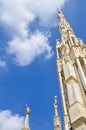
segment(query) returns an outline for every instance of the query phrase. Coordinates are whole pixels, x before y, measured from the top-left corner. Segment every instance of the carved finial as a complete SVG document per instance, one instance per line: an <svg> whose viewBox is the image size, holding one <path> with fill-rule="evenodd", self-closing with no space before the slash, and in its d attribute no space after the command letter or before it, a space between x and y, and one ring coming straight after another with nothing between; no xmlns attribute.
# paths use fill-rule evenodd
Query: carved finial
<svg viewBox="0 0 86 130"><path fill-rule="evenodd" d="M59 115L58 114L58 109L57 100L57 96L55 96L54 99L54 104L55 116Z"/></svg>

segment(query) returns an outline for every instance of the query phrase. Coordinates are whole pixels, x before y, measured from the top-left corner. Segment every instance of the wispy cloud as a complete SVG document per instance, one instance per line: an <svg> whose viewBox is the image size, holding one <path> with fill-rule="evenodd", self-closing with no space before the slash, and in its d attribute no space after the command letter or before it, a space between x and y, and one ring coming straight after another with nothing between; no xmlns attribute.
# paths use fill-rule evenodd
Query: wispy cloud
<svg viewBox="0 0 86 130"><path fill-rule="evenodd" d="M21 129L23 126L24 122L24 118L19 116L20 115L14 115L10 112L12 111L6 110L2 111L0 111L0 130L21 130Z"/></svg>
<svg viewBox="0 0 86 130"><path fill-rule="evenodd" d="M53 53L52 48L49 43L49 38L46 34L41 31L38 31L38 28L33 34L32 31L30 28L30 25L34 20L38 18L42 26L48 25L46 24L52 25L52 21L54 21L54 15L56 15L57 9L61 8L67 0L35 0L37 1L31 0L0 0L0 20L3 24L4 22L5 27L7 26L12 33L12 40L7 43L7 51L8 53L13 55L14 61L16 61L16 63L22 66L25 66L31 64L35 59L37 57L43 54L45 54L46 59L48 59L52 57ZM35 26L37 26L38 23L37 22Z"/></svg>

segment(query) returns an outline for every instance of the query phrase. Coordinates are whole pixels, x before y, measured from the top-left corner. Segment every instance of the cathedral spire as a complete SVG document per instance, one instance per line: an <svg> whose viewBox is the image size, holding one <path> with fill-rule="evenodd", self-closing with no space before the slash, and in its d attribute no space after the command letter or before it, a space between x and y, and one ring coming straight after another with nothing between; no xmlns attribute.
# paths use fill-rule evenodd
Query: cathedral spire
<svg viewBox="0 0 86 130"><path fill-rule="evenodd" d="M26 115L25 119L24 128L21 130L30 130L29 124L29 120L30 108L26 106Z"/></svg>
<svg viewBox="0 0 86 130"><path fill-rule="evenodd" d="M77 38L72 29L70 25L66 19L61 11L58 11L59 25L60 32L61 36L60 40L56 40L56 45L57 57L56 62L58 73L59 80L61 93L63 106L64 116L64 126L65 130L72 130L70 129L77 130L86 130L86 47L82 40L79 38ZM57 113L56 109L57 105L55 105L55 115L57 114ZM55 116L55 117L59 117L57 116ZM56 128L55 130L57 130Z"/></svg>
<svg viewBox="0 0 86 130"><path fill-rule="evenodd" d="M57 96L55 96L54 99L54 130L61 130L61 124L60 119L58 113L58 109L57 100Z"/></svg>

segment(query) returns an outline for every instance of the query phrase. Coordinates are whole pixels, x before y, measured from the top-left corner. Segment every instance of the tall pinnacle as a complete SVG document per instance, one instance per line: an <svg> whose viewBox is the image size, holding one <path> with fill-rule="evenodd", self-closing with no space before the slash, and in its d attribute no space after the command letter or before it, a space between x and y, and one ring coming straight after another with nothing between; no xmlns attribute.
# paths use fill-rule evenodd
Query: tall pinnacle
<svg viewBox="0 0 86 130"><path fill-rule="evenodd" d="M29 120L30 108L28 107L26 107L26 116L24 126L25 127L21 130L30 130L29 124Z"/></svg>

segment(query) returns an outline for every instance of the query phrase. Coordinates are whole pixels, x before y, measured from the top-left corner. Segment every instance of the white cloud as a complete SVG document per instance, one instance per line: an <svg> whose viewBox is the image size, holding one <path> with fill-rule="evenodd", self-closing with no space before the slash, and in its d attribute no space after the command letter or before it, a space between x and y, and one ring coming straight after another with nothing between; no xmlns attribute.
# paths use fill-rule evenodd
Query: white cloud
<svg viewBox="0 0 86 130"><path fill-rule="evenodd" d="M15 35L21 35L19 36L24 37L28 36L28 32L27 28L28 24L34 20L35 16L32 12L27 9L27 1L29 0L5 0L7 1L3 0L0 0L0 21L1 21L7 25L13 32L14 30Z"/></svg>
<svg viewBox="0 0 86 130"><path fill-rule="evenodd" d="M0 67L2 67L6 68L6 62L5 61L1 61L0 59Z"/></svg>
<svg viewBox="0 0 86 130"><path fill-rule="evenodd" d="M17 37L15 37L12 41L8 43L8 46L7 51L11 54L16 54L15 60L17 64L18 63L20 65L24 66L28 65L33 61L34 61L35 58L44 53L48 54L47 55L46 58L48 59L53 55L52 48L48 45L48 41L47 37L46 37L42 34L39 32L38 32L34 34L29 38L31 39L26 39L22 40Z"/></svg>
<svg viewBox="0 0 86 130"><path fill-rule="evenodd" d="M22 126L23 128L24 122L24 118L19 116L18 114L14 115L10 112L12 111L6 110L2 111L0 111L0 130L21 130Z"/></svg>
<svg viewBox="0 0 86 130"><path fill-rule="evenodd" d="M47 59L51 58L52 54L52 49L50 45L49 44L47 35L42 33L43 32L36 32L35 30L34 34L32 34L32 30L30 30L29 26L37 17L39 20L41 24L42 22L42 26L45 26L45 24L52 24L52 21L54 21L54 15L56 15L57 11L57 9L61 8L67 0L35 0L37 1L31 0L0 0L0 21L6 25L9 29L13 36L12 35L12 40L8 42L8 46L7 49L9 54L14 54L15 58L15 61L20 65L24 65L22 66L28 65L37 57L46 52L46 59Z"/></svg>

